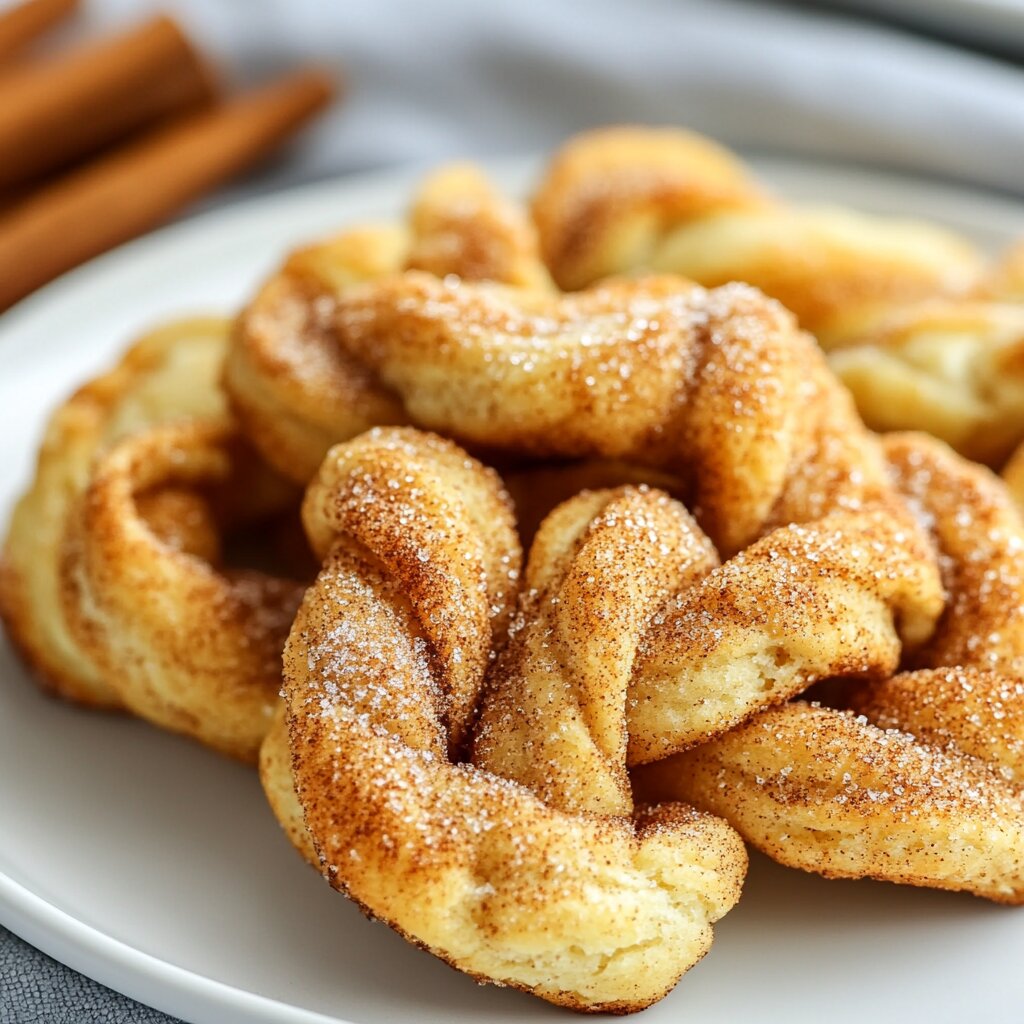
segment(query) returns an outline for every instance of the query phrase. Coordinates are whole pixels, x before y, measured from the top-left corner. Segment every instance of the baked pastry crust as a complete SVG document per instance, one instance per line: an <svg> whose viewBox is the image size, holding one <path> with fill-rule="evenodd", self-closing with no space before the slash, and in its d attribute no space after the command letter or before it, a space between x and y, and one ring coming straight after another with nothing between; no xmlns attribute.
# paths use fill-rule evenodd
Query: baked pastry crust
<svg viewBox="0 0 1024 1024"><path fill-rule="evenodd" d="M788 205L768 197L734 155L703 137L673 129L610 128L577 135L555 154L534 195L533 208L544 256L559 286L576 290L610 275L643 272L677 273L711 287L742 280L781 300L826 347L855 331L862 318L883 309L942 294L959 294L975 286L982 269L981 257L970 244L948 231L926 223L869 216L838 208Z"/></svg>
<svg viewBox="0 0 1024 1024"><path fill-rule="evenodd" d="M339 346L335 334L334 311L337 301L351 286L412 267L439 277L500 280L526 289L551 290L550 278L539 258L534 228L520 210L502 197L475 167L453 164L428 177L413 201L408 224L380 224L351 229L332 239L295 251L264 284L236 320L223 380L234 412L247 435L268 462L286 476L304 485L313 477L331 445L351 438L376 425L401 424L408 419L401 400Z"/></svg>
<svg viewBox="0 0 1024 1024"><path fill-rule="evenodd" d="M621 803L602 815L574 812L571 786L548 803L526 786L452 758L465 741L496 638L508 623L517 582L518 548L507 499L496 477L447 441L408 430L380 429L332 450L306 497L305 517L311 540L324 559L322 572L300 608L285 654L285 693L297 792L314 845L330 882L415 942L476 977L529 990L552 1002L589 1011L629 1012L659 999L708 947L711 923L735 902L746 864L742 844L724 822L671 804L627 814ZM538 579L572 575L572 536L550 527ZM619 679L619 717L626 696ZM579 508L592 508L592 497L583 496Z"/></svg>
<svg viewBox="0 0 1024 1024"><path fill-rule="evenodd" d="M196 416L218 418L226 415L225 401L217 383L227 345L228 322L218 318L195 318L167 324L134 343L114 368L81 387L53 413L47 425L31 485L14 508L0 562L0 612L9 635L43 686L66 698L97 707L120 707L120 697L69 631L61 608L60 547L70 509L86 487L95 457L114 442L141 429L177 418ZM152 493L144 499L142 511L166 540L186 549L209 550L211 528L208 510L194 495Z"/></svg>
<svg viewBox="0 0 1024 1024"><path fill-rule="evenodd" d="M172 547L155 534L139 513L135 496L168 486L199 490L229 483L240 438L232 427L221 422L191 420L163 425L128 437L99 458L82 498L69 516L61 554L61 599L65 620L74 640L129 710L161 727L194 737L209 747L254 762L275 710L281 675L281 651L302 590L298 584L259 572L219 570L195 554Z"/></svg>

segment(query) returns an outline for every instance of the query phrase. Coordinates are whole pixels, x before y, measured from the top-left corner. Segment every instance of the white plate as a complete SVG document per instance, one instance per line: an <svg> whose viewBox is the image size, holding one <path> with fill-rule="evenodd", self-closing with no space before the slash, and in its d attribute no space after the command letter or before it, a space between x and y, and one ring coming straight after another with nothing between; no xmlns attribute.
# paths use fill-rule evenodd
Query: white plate
<svg viewBox="0 0 1024 1024"><path fill-rule="evenodd" d="M298 860L265 805L254 773L182 740L126 718L83 712L43 697L29 682L7 645L0 646L0 921L53 956L122 992L198 1024L262 1021L451 1022L552 1020L561 1012L521 994L477 985L363 917ZM713 951L644 1021L816 1020L825 1012L831 1024L908 1019L1017 1021L1024 1005L1024 914L965 897L862 882L827 882L755 858L742 902L719 926ZM46 289L0 320L0 517L26 480L46 413L72 386L108 363L132 336L163 317L190 311L231 311L290 245L355 221L398 214L409 194L411 177L394 175L321 184L199 217L110 254ZM761 166L766 176L794 196L852 203L872 210L936 217L993 246L1024 232L1024 207L918 182L841 169L773 163ZM527 166L497 168L511 188L527 181Z"/></svg>

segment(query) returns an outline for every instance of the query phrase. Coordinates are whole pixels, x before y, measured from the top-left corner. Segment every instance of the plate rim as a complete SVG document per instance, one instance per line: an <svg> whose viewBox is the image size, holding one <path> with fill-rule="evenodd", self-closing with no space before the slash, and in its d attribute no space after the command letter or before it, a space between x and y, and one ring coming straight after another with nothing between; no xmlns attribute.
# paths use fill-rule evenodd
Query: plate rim
<svg viewBox="0 0 1024 1024"><path fill-rule="evenodd" d="M222 1024L278 1022L285 1024L353 1024L348 1018L326 1015L249 991L164 960L71 915L13 878L0 865L0 923L39 950L80 973L146 1005L191 1022L212 1020ZM116 280L132 268L143 275L177 247L195 244L213 232L239 232L254 220L284 220L291 211L312 207L343 193L393 199L404 196L423 173L423 165L410 165L308 182L199 212L114 249L65 274L0 315L0 352L17 355L19 335L26 345L37 321L65 316L83 303L93 289ZM1008 221L1024 232L1024 202L969 186L896 172L867 169L848 162L754 155L749 158L756 172L770 180L775 174L796 182L854 182L857 188L912 204L908 217L929 216L923 211L951 206L962 223L970 222L992 235L1009 235ZM526 180L542 161L537 156L478 161L500 183Z"/></svg>

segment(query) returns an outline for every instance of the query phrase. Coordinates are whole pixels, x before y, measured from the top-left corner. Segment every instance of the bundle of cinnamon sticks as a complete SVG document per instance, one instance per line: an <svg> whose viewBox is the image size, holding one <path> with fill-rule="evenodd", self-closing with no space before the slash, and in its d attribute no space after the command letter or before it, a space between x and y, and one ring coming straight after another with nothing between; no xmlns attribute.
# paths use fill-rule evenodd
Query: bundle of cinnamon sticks
<svg viewBox="0 0 1024 1024"><path fill-rule="evenodd" d="M163 222L204 193L251 166L287 138L328 102L334 90L329 76L318 70L301 70L246 93L225 98L210 66L175 23L162 15L116 35L42 57L26 54L39 37L75 12L79 0L25 0L0 14L0 311L68 269Z"/></svg>

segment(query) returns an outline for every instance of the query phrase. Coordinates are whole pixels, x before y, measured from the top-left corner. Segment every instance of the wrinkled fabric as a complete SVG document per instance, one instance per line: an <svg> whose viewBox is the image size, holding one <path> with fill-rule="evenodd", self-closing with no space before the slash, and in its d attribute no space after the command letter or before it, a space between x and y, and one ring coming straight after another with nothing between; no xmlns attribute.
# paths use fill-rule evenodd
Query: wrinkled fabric
<svg viewBox="0 0 1024 1024"><path fill-rule="evenodd" d="M174 1019L117 993L65 967L22 941L4 928L0 928L0 1024L129 1024L177 1024Z"/></svg>

